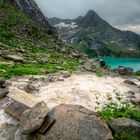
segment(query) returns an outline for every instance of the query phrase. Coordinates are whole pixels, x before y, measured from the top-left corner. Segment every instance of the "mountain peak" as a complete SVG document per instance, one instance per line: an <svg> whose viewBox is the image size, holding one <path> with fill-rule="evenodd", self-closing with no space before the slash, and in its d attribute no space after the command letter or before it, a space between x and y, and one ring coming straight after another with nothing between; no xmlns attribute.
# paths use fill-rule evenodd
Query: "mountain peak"
<svg viewBox="0 0 140 140"><path fill-rule="evenodd" d="M82 19L78 21L78 24L83 27L97 27L97 26L101 28L107 27L106 28L111 25L109 25L109 24L99 17L99 15L93 10L89 10L86 15L82 18L80 18Z"/></svg>
<svg viewBox="0 0 140 140"><path fill-rule="evenodd" d="M98 16L96 12L93 10L89 10L86 15L87 16Z"/></svg>

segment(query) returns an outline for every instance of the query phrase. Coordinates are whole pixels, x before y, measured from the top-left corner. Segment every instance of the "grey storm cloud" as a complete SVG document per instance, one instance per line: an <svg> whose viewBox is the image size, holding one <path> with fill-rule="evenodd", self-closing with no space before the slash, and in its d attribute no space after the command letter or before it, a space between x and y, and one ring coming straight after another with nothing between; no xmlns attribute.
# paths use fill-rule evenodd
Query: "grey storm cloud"
<svg viewBox="0 0 140 140"><path fill-rule="evenodd" d="M140 24L140 0L35 0L45 15L45 16L50 17L69 18L75 18L81 15L85 15L88 10L91 9L96 11L102 18L106 20L113 25L135 24Z"/></svg>

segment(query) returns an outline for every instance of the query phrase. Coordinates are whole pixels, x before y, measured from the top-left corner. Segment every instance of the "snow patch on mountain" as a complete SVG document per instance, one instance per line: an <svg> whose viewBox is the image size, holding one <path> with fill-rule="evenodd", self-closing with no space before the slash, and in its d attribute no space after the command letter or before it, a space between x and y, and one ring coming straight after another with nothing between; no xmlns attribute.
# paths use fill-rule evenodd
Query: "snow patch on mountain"
<svg viewBox="0 0 140 140"><path fill-rule="evenodd" d="M74 29L78 27L78 25L74 22L70 22L72 23L68 24L64 22L60 22L59 24L54 25L54 27L58 27L60 29L65 28Z"/></svg>

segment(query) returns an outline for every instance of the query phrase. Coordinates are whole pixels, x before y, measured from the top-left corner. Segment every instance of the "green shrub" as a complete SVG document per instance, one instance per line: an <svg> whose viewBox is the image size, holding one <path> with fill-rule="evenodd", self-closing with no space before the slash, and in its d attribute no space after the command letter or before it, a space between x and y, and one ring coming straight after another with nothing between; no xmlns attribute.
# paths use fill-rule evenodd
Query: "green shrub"
<svg viewBox="0 0 140 140"><path fill-rule="evenodd" d="M101 77L103 76L103 74L101 70L96 70L96 76Z"/></svg>
<svg viewBox="0 0 140 140"><path fill-rule="evenodd" d="M112 119L115 118L125 117L128 118L138 121L140 121L140 110L139 112L136 108L135 110L135 107L130 106L127 102L124 102L123 106L119 107L118 106L116 103L112 102L109 104L100 111L102 112L99 112L100 116L107 121Z"/></svg>

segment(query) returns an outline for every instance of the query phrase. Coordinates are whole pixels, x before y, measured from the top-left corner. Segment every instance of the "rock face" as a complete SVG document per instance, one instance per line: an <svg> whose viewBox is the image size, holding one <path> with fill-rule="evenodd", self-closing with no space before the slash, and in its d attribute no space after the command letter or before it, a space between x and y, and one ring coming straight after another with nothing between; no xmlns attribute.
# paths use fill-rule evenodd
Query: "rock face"
<svg viewBox="0 0 140 140"><path fill-rule="evenodd" d="M46 117L48 113L48 109L45 103L43 102L39 102L41 103L36 104L33 108L26 110L22 115L20 119L20 124L21 132L24 134L30 134L35 131L39 129L43 123L45 118Z"/></svg>
<svg viewBox="0 0 140 140"><path fill-rule="evenodd" d="M45 27L48 33L52 34L56 33L55 28L54 28L48 23L46 19L37 5L34 0L5 0L5 2L8 2L15 6L19 9L25 12L25 14L31 18L33 20L37 22Z"/></svg>
<svg viewBox="0 0 140 140"><path fill-rule="evenodd" d="M129 134L133 134L133 135L138 137L139 139L140 137L140 122L135 121L127 118L119 118L115 119L109 122L109 124L111 128L114 132L124 132Z"/></svg>
<svg viewBox="0 0 140 140"><path fill-rule="evenodd" d="M55 118L56 121L48 131L46 137L45 136L44 140L106 140L110 139L111 140L112 138L111 132L107 125L96 116L94 112L88 110L81 106L67 105L61 105L51 110L53 111L50 111L49 115Z"/></svg>

